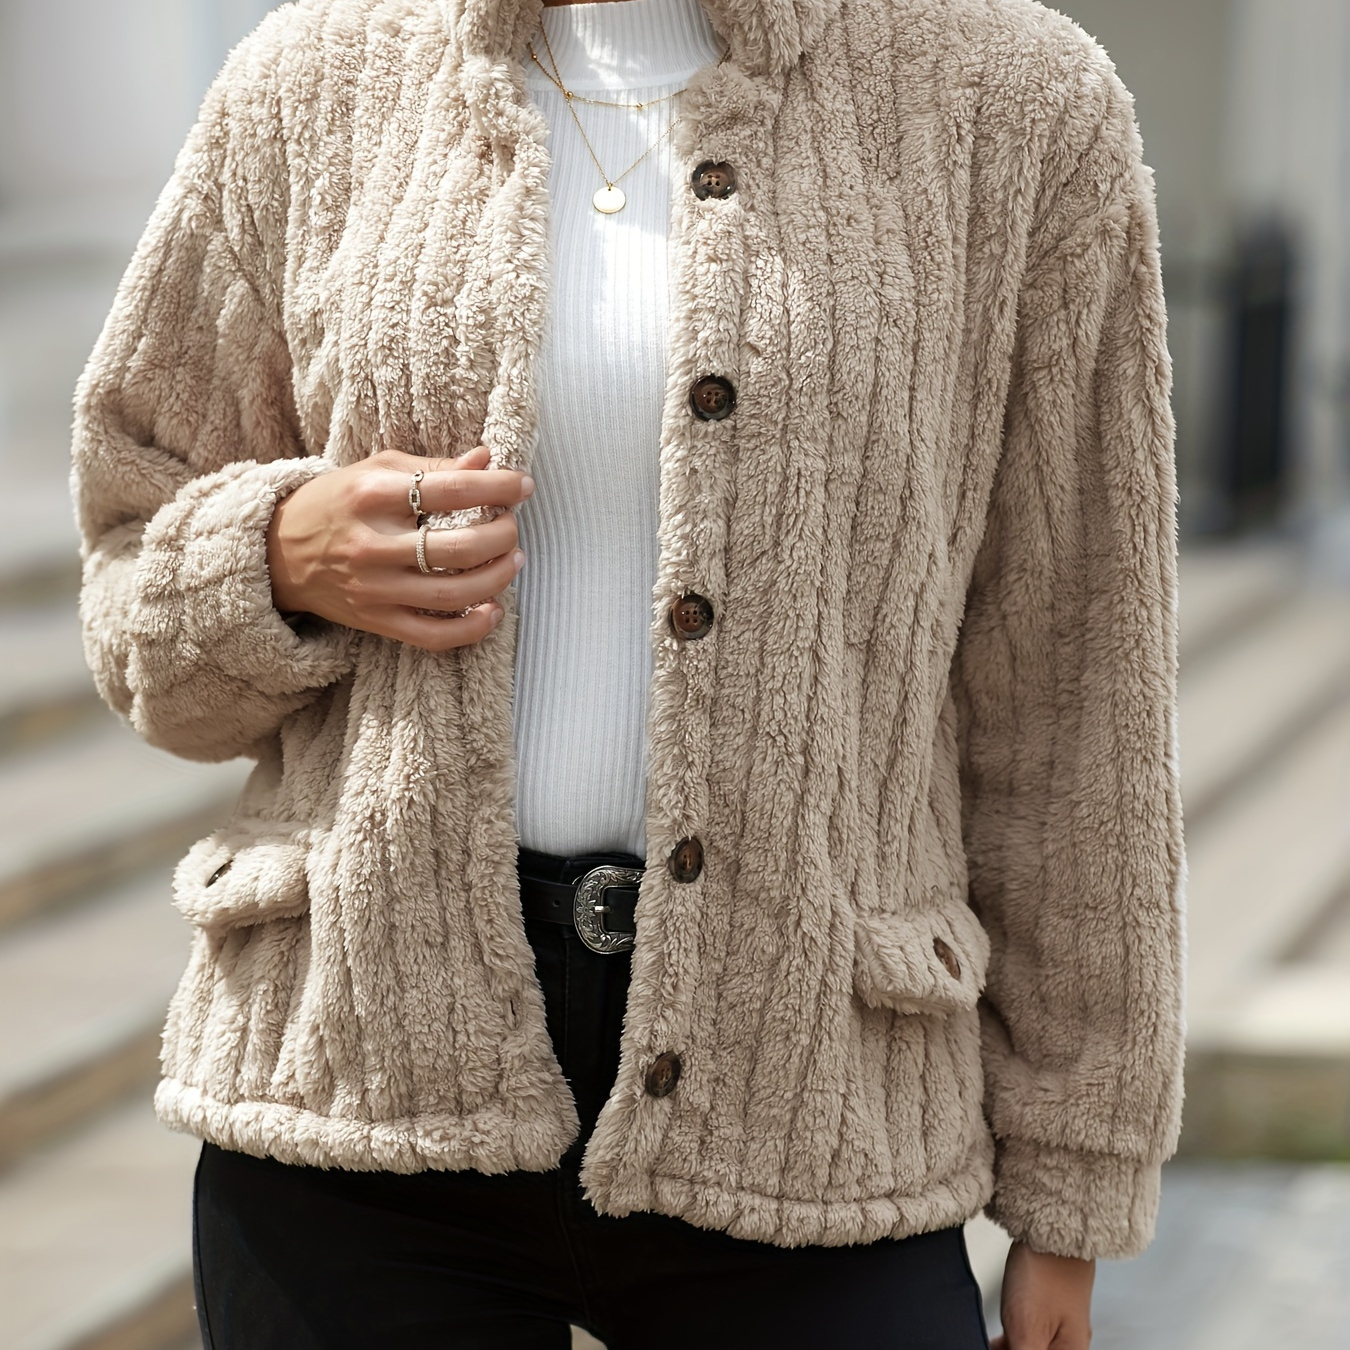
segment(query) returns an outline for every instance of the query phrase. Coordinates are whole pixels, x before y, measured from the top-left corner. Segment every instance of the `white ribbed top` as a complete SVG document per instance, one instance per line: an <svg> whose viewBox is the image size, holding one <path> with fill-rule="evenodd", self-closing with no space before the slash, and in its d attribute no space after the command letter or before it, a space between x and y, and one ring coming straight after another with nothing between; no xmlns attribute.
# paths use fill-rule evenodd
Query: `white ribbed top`
<svg viewBox="0 0 1350 1350"><path fill-rule="evenodd" d="M552 311L539 367L540 435L532 466L537 492L516 511L527 562L517 582L520 618L514 700L518 833L524 846L556 854L618 849L645 857L646 710L651 671L650 625L658 554L659 443L666 363L667 239L675 165L668 137L619 183L629 199L624 211L606 217L593 210L591 195L604 184L562 96L525 53L529 89L548 123L551 157ZM682 88L695 71L718 60L722 47L698 0L603 0L546 7L542 19L564 83L576 91L644 102ZM668 130L679 99L637 111L573 103L607 178L615 179ZM537 33L532 44L547 67L549 56Z"/></svg>

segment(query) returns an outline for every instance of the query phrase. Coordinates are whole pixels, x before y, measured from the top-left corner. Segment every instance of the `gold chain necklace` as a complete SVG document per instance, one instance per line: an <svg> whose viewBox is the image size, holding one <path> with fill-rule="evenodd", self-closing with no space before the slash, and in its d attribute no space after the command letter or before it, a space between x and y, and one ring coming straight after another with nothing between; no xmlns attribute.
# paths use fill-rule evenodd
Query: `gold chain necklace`
<svg viewBox="0 0 1350 1350"><path fill-rule="evenodd" d="M673 118L663 133L625 170L612 178L607 175L586 132L574 105L577 100L597 106L619 107L634 110L642 110L675 98L686 91L682 89L663 97L644 102L626 103L585 98L566 88L560 76L560 72L546 29L541 28L553 72L548 71L540 61L532 45L528 47L530 56L543 73L560 91L585 145L605 184L593 194L592 205L596 211L603 214L615 214L623 209L627 201L626 195L617 185L640 165L672 132L679 118Z"/></svg>
<svg viewBox="0 0 1350 1350"><path fill-rule="evenodd" d="M685 91L679 90L659 98L643 101L629 102L605 100L589 98L566 88L554 72L550 72L539 59L531 44L528 49L532 59L549 81L555 85L569 102L573 101L595 106L613 107L634 110L644 110L677 97ZM550 59L554 61L554 71L558 70L550 47L549 51ZM546 31L544 36L547 47L548 39Z"/></svg>

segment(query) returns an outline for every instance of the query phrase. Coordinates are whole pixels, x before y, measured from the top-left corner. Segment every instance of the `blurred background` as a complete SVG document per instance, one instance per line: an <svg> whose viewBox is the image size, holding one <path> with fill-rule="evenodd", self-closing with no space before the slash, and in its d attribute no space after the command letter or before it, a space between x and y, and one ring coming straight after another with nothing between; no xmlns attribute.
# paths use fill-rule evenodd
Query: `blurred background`
<svg viewBox="0 0 1350 1350"><path fill-rule="evenodd" d="M1182 757L1188 841L1190 935L1187 1123L1181 1156L1169 1166L1158 1240L1140 1261L1102 1264L1098 1279L1097 1350L1347 1350L1350 1339L1350 211L1350 0L1067 0L1063 7L1106 45L1136 96L1149 161L1157 171L1176 381L1182 531ZM146 747L96 701L83 663L75 614L76 544L67 489L69 397L122 270L206 86L228 48L271 7L263 0L0 0L0 787L0 1350L185 1350L194 1343L187 1234L194 1142L160 1130L147 1106L164 1006L182 965L187 934L167 898L172 862L225 812L249 765L194 766ZM982 1221L970 1229L971 1256L994 1303L1003 1243Z"/></svg>

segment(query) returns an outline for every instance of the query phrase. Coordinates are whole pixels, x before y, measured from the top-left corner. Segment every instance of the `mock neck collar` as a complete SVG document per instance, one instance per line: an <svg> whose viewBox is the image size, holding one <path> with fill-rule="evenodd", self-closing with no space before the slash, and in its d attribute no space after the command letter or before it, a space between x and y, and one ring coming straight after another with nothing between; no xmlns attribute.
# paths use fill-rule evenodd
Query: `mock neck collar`
<svg viewBox="0 0 1350 1350"><path fill-rule="evenodd" d="M616 90L652 87L683 79L722 56L722 44L699 0L594 0L590 3L545 6L540 19L549 44L547 50L536 32L531 44L547 68L550 49L557 62L559 75L570 88ZM526 74L532 84L547 84L547 77L527 59Z"/></svg>
<svg viewBox="0 0 1350 1350"><path fill-rule="evenodd" d="M703 6L716 32L728 46L728 60L749 75L779 75L790 69L819 37L828 20L836 13L842 0L703 0ZM467 60L484 60L493 65L516 58L541 22L542 0L441 0ZM596 7L628 5L635 0L600 0Z"/></svg>

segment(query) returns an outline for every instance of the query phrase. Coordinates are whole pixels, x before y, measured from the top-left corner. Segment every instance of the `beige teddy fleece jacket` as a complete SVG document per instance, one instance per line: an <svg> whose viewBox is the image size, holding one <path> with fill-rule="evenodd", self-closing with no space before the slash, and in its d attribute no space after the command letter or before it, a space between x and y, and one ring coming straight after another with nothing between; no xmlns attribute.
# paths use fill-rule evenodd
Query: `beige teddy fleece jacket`
<svg viewBox="0 0 1350 1350"><path fill-rule="evenodd" d="M1028 0L705 0L731 56L693 79L676 137L685 165L729 164L738 189L726 197L678 192L671 216L671 352L661 445L660 568L653 599L647 867L618 1078L585 1156L583 1178L595 1207L614 1216L645 1208L776 1245L854 1243L959 1223L984 1206L1009 1232L1045 1250L1084 1257L1135 1254L1147 1243L1179 1116L1182 844L1175 753L1175 527L1169 375L1153 198L1128 97L1101 51L1067 20ZM212 90L130 267L78 391L72 480L83 538L85 646L102 695L150 742L192 759L258 761L231 820L195 845L176 869L176 903L195 927L194 951L168 1018L157 1107L164 1121L236 1150L345 1169L551 1169L579 1127L550 1042L518 905L511 721L514 614L479 646L439 655L315 619L289 627L272 605L264 544L274 502L312 477L387 447L451 456L484 441L500 465L527 466L536 426L535 376L549 279L545 138L519 60L540 0L304 0L276 11L235 53ZM735 412L707 422L691 414L690 385L711 374L736 386ZM691 591L713 603L712 632L690 641L668 623L672 601ZM702 875L683 884L663 862L684 838L703 843ZM672 1053L683 1067L673 1092L648 1091L649 1066Z"/></svg>

